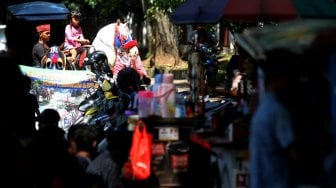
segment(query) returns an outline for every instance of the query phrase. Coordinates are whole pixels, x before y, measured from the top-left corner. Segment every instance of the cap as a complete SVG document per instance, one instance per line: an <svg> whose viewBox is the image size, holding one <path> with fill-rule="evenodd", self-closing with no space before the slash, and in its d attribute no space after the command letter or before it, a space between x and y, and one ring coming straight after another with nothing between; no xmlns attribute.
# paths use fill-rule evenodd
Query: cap
<svg viewBox="0 0 336 188"><path fill-rule="evenodd" d="M122 45L122 48L127 49L129 49L133 47L138 45L137 40L132 40Z"/></svg>
<svg viewBox="0 0 336 188"><path fill-rule="evenodd" d="M40 25L36 27L37 32L50 31L50 24L42 24L44 25Z"/></svg>

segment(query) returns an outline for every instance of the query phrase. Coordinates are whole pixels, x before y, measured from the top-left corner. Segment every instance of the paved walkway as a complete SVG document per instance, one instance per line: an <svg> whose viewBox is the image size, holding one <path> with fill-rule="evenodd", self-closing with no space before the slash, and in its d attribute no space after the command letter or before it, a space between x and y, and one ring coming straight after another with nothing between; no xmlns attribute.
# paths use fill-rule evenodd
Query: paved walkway
<svg viewBox="0 0 336 188"><path fill-rule="evenodd" d="M174 83L176 87L178 92L183 92L188 91L190 90L188 81L185 79L181 80L174 80ZM217 96L213 97L210 97L206 100L210 102L216 101L220 101L224 99L226 97L222 96ZM215 88L224 88L224 87L220 85Z"/></svg>
<svg viewBox="0 0 336 188"><path fill-rule="evenodd" d="M174 80L175 87L176 87L178 92L180 92L189 91L190 87L189 89L189 84L187 80L183 79L185 80Z"/></svg>
<svg viewBox="0 0 336 188"><path fill-rule="evenodd" d="M184 79L174 79L174 80L173 84L174 82L176 89L177 87L177 92L185 92L190 91L190 89L189 85L188 80ZM210 97L206 100L210 102L217 101L221 101L226 97L222 96L217 96L215 97ZM215 88L225 88L223 87L225 86L219 85ZM151 78L151 84L154 84L154 78Z"/></svg>

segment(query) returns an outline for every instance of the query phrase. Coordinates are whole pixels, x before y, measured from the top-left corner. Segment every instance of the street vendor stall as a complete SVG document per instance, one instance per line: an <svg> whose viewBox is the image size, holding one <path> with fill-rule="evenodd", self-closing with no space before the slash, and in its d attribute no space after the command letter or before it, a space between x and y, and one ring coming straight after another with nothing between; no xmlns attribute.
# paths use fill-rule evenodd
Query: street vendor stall
<svg viewBox="0 0 336 188"><path fill-rule="evenodd" d="M255 59L259 60L258 91L259 101L263 101L272 92L265 92L265 75L268 79L268 84L272 73L283 75L283 80L288 79L289 82L284 81L283 93L287 93L287 95L278 97L281 102L290 115L291 126L283 122L281 124L293 131L293 140L291 143L291 150L295 151L297 156L300 156L300 160L290 163L283 163L281 168L289 174L294 168L296 173L291 176L296 185L304 185L319 186L327 184L327 187L335 186L329 184L330 179L321 181L321 176L330 178L330 170L336 167L330 164L327 171L324 165L328 157L328 163L336 164L329 154L333 149L335 135L334 116L334 92L334 80L335 51L336 43L333 36L336 28L336 24L335 20L322 19L296 19L298 20L271 25L266 25L261 28L251 28L236 36L238 43L246 49ZM258 126L257 122L256 124L252 125L251 133L250 150L251 156L250 161L250 170L253 175L250 182L256 187L260 181L266 184L267 180L257 176L257 171L261 174L267 172L263 169L274 169L278 165L273 165L264 157L272 155L265 150L271 142L266 140L262 133L258 134L262 128L264 130L269 126ZM282 151L288 151L288 147L284 145L279 148L273 145L272 149ZM280 130L275 129L274 133L281 135ZM291 155L285 154L284 156L291 160ZM281 180L281 175L277 173L277 177ZM281 155L275 155L273 158L281 157ZM271 112L271 106L267 109ZM274 121L273 125L280 121ZM262 113L258 113L261 118ZM262 138L262 142L257 141ZM262 148L259 144L263 144ZM260 162L264 159L265 162Z"/></svg>
<svg viewBox="0 0 336 188"><path fill-rule="evenodd" d="M334 20L326 18L335 18L335 3L328 1L321 1L318 5L308 2L299 0L293 1L283 1L276 3L271 3L266 0L260 0L245 2L250 4L248 10L241 7L242 1L215 1L188 0L180 6L172 13L171 18L172 22L178 25L183 24L202 24L215 23L222 19L224 19L234 22L263 23L255 27L248 29L243 33L235 35L237 42L254 60L258 61L265 60L265 53L272 50L282 48L301 54L308 54L307 49L320 42L319 47L324 47L328 44L329 47L325 48L325 57L331 57L329 51L333 54L330 50L334 48L329 45L334 37L329 33L329 39L323 41L321 46L320 34L328 30L333 30L336 24ZM248 187L249 171L247 163L248 161L248 155L243 151L248 151L247 142L245 142L245 147L235 147L236 144L229 143L222 133L219 137L218 131L193 131L191 135L191 157L190 165L194 172L192 177L195 177L195 185L202 185L206 187L216 186L228 188L237 186L244 187ZM263 80L263 73L258 69L258 85L256 90L261 97L263 87L261 84ZM197 80L191 80L191 89L195 88L195 96L202 96L202 90L196 90L198 85L194 86L197 81L201 77L193 77ZM244 136L235 138L233 143L241 143L243 139L248 140L249 134L239 134ZM194 58L190 70L194 69L198 70L199 66L197 62L197 58ZM201 167L213 173L209 175L204 174ZM236 120L230 125L239 130ZM321 67L326 65L328 61L323 61L323 65L315 70L323 71ZM239 173L234 175L232 169L240 169ZM239 168L237 168L236 158L240 160ZM328 73L332 78L334 68ZM329 119L329 113L325 114L324 119ZM335 101L333 93L330 100ZM247 125L244 130L248 132L249 128ZM225 130L230 131L229 125ZM199 57L194 53L192 57ZM332 80L331 87L335 87ZM204 177L203 181L196 181ZM329 96L329 93L324 93L325 96ZM316 66L317 62L311 66ZM331 68L334 63L330 63ZM331 109L335 109L334 104ZM325 109L330 109L326 105ZM314 53L313 49L310 54Z"/></svg>

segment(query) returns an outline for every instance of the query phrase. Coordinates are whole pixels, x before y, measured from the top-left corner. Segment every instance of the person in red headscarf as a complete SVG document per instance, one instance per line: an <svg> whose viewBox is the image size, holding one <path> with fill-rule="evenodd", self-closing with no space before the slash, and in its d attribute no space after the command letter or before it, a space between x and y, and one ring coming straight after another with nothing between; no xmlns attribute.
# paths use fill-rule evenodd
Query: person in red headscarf
<svg viewBox="0 0 336 188"><path fill-rule="evenodd" d="M137 45L138 45L137 40L130 40L130 41L122 45L122 46L117 55L116 62L113 68L113 78L117 78L119 71L127 67L130 67L135 69L140 76L140 79L143 79L144 77L148 78L147 72L146 71L141 61L141 59L139 55L139 51Z"/></svg>
<svg viewBox="0 0 336 188"><path fill-rule="evenodd" d="M39 36L38 42L33 46L32 52L33 62L33 66L37 67L41 67L41 61L44 55L49 51L49 47L47 44L47 43L50 39L50 24L42 24L44 25L40 25L36 26L36 30Z"/></svg>

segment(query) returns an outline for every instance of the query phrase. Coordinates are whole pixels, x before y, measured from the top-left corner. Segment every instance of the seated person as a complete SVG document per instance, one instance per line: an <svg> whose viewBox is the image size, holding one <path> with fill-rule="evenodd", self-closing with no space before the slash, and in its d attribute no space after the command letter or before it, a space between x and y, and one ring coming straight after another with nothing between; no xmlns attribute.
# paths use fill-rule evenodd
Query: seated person
<svg viewBox="0 0 336 188"><path fill-rule="evenodd" d="M232 55L232 56L229 61L226 68L226 78L224 88L225 89L217 88L216 91L219 95L220 94L230 97L239 97L239 95L243 92L244 88L243 87L246 87L248 94L255 86L255 72L256 72L255 68L254 63L247 52L240 46L236 43L236 54ZM248 84L246 85L244 86L244 84Z"/></svg>
<svg viewBox="0 0 336 188"><path fill-rule="evenodd" d="M84 38L83 32L81 27L80 24L81 13L77 11L72 11L70 15L70 23L66 26L65 31L65 37L64 46L65 50L69 50L69 51L71 55L68 59L69 62L72 63L75 61L77 54L77 49L83 45L88 44L91 42L89 40Z"/></svg>
<svg viewBox="0 0 336 188"><path fill-rule="evenodd" d="M50 39L50 24L44 24L36 27L37 32L39 36L38 42L33 46L32 52L33 62L33 66L37 67L41 67L41 61L42 59L46 54L49 50L49 45L48 47L47 43Z"/></svg>

